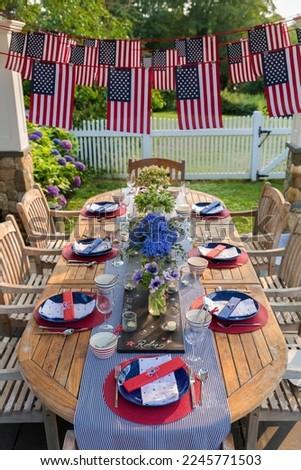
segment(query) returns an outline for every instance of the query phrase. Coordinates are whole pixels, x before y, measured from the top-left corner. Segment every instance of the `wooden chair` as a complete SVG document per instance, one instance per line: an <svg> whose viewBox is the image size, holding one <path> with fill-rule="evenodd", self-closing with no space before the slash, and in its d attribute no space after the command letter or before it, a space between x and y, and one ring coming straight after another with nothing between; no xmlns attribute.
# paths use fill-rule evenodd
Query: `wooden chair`
<svg viewBox="0 0 301 470"><path fill-rule="evenodd" d="M246 439L246 449L256 449L256 445L258 437L259 424L261 421L270 422L274 421L278 423L291 421L294 422L301 421L301 387L295 385L296 381L292 383L289 381L297 379L301 383L301 339L299 335L288 335L286 338L288 350L295 350L296 354L297 360L288 363L287 371L276 390L257 408L249 414Z"/></svg>
<svg viewBox="0 0 301 470"><path fill-rule="evenodd" d="M253 217L253 229L251 234L242 234L241 237L247 251L261 250L274 248L278 247L281 234L286 228L290 207L290 203L286 201L283 195L278 189L273 187L269 182L265 182L257 209L231 212L231 217ZM275 272L275 259L268 260L265 256L258 253L258 257L253 254L252 259L253 266L257 270L267 270L270 274Z"/></svg>
<svg viewBox="0 0 301 470"><path fill-rule="evenodd" d="M43 290L50 276L33 273L29 257L34 257L39 259L41 255L45 254L50 250L42 250L39 248L25 246L23 238L15 219L12 215L8 215L5 221L0 224L0 246L1 260L0 283L0 325L3 335L11 336L12 332L12 328L25 327L27 321L31 314L40 294ZM53 250L53 254L58 254L61 250Z"/></svg>
<svg viewBox="0 0 301 470"><path fill-rule="evenodd" d="M50 209L46 198L40 186L36 184L24 194L22 201L17 204L17 209L19 214L29 241L31 246L43 249L62 249L66 244L70 235L64 231L64 222L68 219L79 216L80 211L54 210ZM43 256L40 263L40 267L52 269L58 260L58 256L49 254Z"/></svg>
<svg viewBox="0 0 301 470"><path fill-rule="evenodd" d="M19 370L17 358L18 338L14 337L5 337L0 340L0 424L5 423L44 423L47 445L48 450L59 450L59 440L56 415L41 404L39 400L31 391L26 384Z"/></svg>
<svg viewBox="0 0 301 470"><path fill-rule="evenodd" d="M301 306L301 219L300 216L289 238L285 248L276 248L269 250L258 250L249 252L249 256L264 256L269 259L273 258L280 257L280 264L277 276L276 274L258 277L278 321L280 328L286 333L293 333L300 332Z"/></svg>
<svg viewBox="0 0 301 470"><path fill-rule="evenodd" d="M77 446L74 431L72 430L67 430L65 436L62 450L78 450ZM222 450L233 450L235 449L233 436L232 433L229 433L224 440L222 444Z"/></svg>
<svg viewBox="0 0 301 470"><path fill-rule="evenodd" d="M142 158L142 159L134 161L131 159L129 159L128 164L128 175L130 176L134 175L135 179L136 179L141 169L149 166L154 165L161 167L164 167L168 171L171 182L181 182L185 181L185 160L178 162L170 159L160 158Z"/></svg>

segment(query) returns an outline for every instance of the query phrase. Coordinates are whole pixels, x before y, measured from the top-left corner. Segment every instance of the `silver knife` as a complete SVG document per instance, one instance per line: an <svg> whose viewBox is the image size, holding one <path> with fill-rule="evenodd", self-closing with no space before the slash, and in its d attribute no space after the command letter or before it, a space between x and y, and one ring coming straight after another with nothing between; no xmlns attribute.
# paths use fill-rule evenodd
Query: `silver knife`
<svg viewBox="0 0 301 470"><path fill-rule="evenodd" d="M195 408L196 406L195 388L195 378L193 370L190 368L189 367L189 372L190 390L192 404L192 408Z"/></svg>

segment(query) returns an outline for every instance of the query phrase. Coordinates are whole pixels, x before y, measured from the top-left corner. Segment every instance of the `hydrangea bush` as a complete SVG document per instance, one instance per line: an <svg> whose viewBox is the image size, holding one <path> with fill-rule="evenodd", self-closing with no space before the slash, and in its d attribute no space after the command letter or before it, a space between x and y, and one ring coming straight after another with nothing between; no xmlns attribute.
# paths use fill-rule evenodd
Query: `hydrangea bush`
<svg viewBox="0 0 301 470"><path fill-rule="evenodd" d="M67 205L67 199L76 189L80 187L86 176L86 166L78 160L76 140L72 134L61 129L45 127L38 127L27 121L28 137L33 148L32 152L34 171L34 179L42 188L50 205L55 204L59 204L64 207Z"/></svg>

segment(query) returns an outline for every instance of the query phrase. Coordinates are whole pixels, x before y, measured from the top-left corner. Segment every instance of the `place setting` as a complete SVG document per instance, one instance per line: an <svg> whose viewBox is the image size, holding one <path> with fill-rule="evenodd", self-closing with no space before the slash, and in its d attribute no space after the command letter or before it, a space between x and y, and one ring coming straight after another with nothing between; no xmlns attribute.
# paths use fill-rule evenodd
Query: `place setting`
<svg viewBox="0 0 301 470"><path fill-rule="evenodd" d="M208 242L193 248L189 252L189 257L201 257L205 258L208 262L208 268L213 269L229 269L238 267L246 264L249 260L247 253L242 249L234 245L226 243L220 242Z"/></svg>
<svg viewBox="0 0 301 470"><path fill-rule="evenodd" d="M222 202L218 201L211 202L203 202L193 203L191 207L191 218L212 219L222 219L227 217L230 215L230 211L224 206Z"/></svg>
<svg viewBox="0 0 301 470"><path fill-rule="evenodd" d="M81 209L80 213L82 217L89 218L114 218L125 214L127 210L126 205L121 202L123 201L119 198L120 199L114 199L118 202L112 201L103 201L88 203Z"/></svg>
<svg viewBox="0 0 301 470"><path fill-rule="evenodd" d="M255 331L263 327L266 323L268 319L268 313L265 307L251 296L246 293L235 290L224 290L222 289L215 292L197 298L192 302L191 309L201 309L205 304L212 317L209 328L215 331L231 334L244 333Z"/></svg>
<svg viewBox="0 0 301 470"><path fill-rule="evenodd" d="M69 264L76 265L92 266L96 263L101 263L111 259L115 257L119 254L119 248L112 244L112 242L107 238L103 238L100 237L96 238L85 238L74 242L67 245L62 251L62 256L67 260Z"/></svg>

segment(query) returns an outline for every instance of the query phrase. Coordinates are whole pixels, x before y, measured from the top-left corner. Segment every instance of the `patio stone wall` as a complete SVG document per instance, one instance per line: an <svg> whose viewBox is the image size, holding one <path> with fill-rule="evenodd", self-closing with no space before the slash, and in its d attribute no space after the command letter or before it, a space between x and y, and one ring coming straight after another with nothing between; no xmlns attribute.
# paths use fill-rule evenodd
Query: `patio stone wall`
<svg viewBox="0 0 301 470"><path fill-rule="evenodd" d="M0 152L0 205L1 211L0 216L3 221L7 214L13 214L17 219L19 221L16 205L22 198L25 192L31 188L34 184L33 175L33 167L32 158L30 152L31 148L22 153L18 152Z"/></svg>
<svg viewBox="0 0 301 470"><path fill-rule="evenodd" d="M290 143L286 143L289 150L288 155L286 172L284 184L284 195L287 201L291 202L291 210L289 216L288 224L291 231L296 223L297 216L298 218L301 214L301 147L298 147Z"/></svg>

